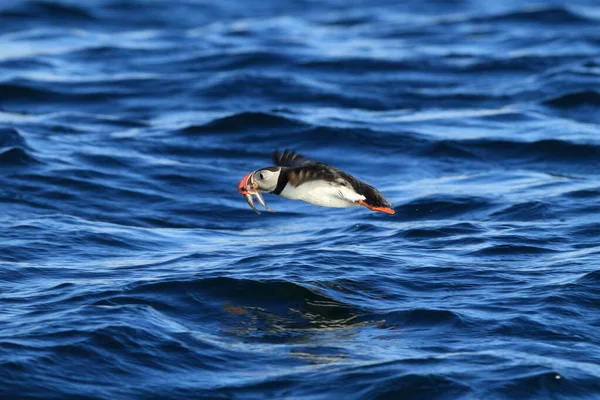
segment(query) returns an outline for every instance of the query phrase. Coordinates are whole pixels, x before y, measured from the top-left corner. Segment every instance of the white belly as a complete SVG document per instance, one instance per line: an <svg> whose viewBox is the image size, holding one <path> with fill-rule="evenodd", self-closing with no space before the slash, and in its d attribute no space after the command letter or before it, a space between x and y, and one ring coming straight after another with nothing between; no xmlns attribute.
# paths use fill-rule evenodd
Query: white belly
<svg viewBox="0 0 600 400"><path fill-rule="evenodd" d="M290 199L298 200L302 200L309 203L320 206L334 208L347 208L359 206L357 200L364 200L365 197L356 193L350 188L335 183L323 181L313 181L304 183L297 187L288 184L280 194L280 196Z"/></svg>

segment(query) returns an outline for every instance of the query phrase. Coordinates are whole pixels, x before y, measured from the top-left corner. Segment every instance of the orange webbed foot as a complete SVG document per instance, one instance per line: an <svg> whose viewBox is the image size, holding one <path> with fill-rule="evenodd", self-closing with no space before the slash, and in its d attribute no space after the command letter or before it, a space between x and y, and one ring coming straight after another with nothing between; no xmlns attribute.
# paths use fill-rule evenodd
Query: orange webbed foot
<svg viewBox="0 0 600 400"><path fill-rule="evenodd" d="M395 214L395 212L393 209L386 207L375 207L370 205L363 200L358 200L358 204L359 204L366 207L370 210L374 211L383 212L389 214Z"/></svg>

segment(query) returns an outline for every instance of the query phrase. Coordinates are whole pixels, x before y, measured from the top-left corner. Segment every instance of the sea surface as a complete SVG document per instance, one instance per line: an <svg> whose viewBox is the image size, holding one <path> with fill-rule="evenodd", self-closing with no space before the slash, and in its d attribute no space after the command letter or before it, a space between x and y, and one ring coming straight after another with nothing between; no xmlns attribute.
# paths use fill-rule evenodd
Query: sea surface
<svg viewBox="0 0 600 400"><path fill-rule="evenodd" d="M0 4L0 400L21 399L600 399L600 4L596 1L381 0L279 1L3 0ZM327 209L266 194L266 202L278 212L256 215L237 192L238 181L249 172L272 165L271 152L288 148L341 169L378 188L396 208L393 216L364 209Z"/></svg>

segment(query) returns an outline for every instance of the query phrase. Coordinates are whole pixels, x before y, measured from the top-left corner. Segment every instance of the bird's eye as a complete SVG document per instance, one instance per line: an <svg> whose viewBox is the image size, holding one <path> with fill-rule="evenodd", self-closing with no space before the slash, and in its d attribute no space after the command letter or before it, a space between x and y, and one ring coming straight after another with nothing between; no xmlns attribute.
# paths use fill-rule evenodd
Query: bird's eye
<svg viewBox="0 0 600 400"><path fill-rule="evenodd" d="M262 172L259 174L259 178L262 180L264 180L264 174Z"/></svg>

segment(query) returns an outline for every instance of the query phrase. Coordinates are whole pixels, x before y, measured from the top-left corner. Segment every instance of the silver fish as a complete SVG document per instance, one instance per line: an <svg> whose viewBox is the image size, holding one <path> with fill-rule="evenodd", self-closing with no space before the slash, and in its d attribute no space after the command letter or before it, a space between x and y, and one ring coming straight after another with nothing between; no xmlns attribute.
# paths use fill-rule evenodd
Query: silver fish
<svg viewBox="0 0 600 400"><path fill-rule="evenodd" d="M244 198L245 198L247 202L250 206L257 214L261 214L261 213L255 206L252 198L252 194L248 193L249 194L244 194Z"/></svg>
<svg viewBox="0 0 600 400"><path fill-rule="evenodd" d="M259 203L268 211L271 212L275 212L275 210L270 209L267 205L261 193L257 191L255 194Z"/></svg>

